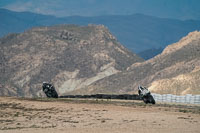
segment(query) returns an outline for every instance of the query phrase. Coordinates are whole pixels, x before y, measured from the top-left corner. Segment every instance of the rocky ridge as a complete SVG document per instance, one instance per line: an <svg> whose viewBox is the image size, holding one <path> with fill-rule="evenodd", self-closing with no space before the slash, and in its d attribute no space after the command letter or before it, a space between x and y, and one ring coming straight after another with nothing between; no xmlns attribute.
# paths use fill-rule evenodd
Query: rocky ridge
<svg viewBox="0 0 200 133"><path fill-rule="evenodd" d="M109 93L137 93L137 87L139 84L150 88L151 91L157 93L164 94L168 93L180 95L189 94L200 94L200 86L199 82L200 72L200 31L195 31L190 33L185 37L184 37L178 42L167 46L161 54L147 61L143 62L135 63L126 69L128 70L115 74L111 76L101 80L90 86L84 91L80 89L78 93L84 93L86 90L87 92L96 93L106 92ZM73 92L76 93L78 92Z"/></svg>
<svg viewBox="0 0 200 133"><path fill-rule="evenodd" d="M42 96L41 87L43 81L52 82L60 95L79 89L84 88L99 80L127 69L132 63L144 61L142 59L131 52L121 45L109 31L107 28L102 25L76 26L78 25L56 25L58 26L44 27L39 27L28 30L20 34L10 34L0 39L0 63L1 61L0 70L0 95L19 96L31 97Z"/></svg>

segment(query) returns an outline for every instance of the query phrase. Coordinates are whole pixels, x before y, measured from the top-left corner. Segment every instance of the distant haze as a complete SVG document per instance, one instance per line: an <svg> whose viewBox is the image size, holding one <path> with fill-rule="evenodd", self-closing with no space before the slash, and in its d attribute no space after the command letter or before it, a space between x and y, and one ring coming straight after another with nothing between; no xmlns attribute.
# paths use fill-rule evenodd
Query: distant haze
<svg viewBox="0 0 200 133"><path fill-rule="evenodd" d="M83 16L89 16L110 15L128 15L136 13L140 13L164 18L173 18L185 20L186 19L196 19L200 20L200 0L0 0L0 8L4 8L15 11L28 11L36 13L53 15L59 17L76 15Z"/></svg>
<svg viewBox="0 0 200 133"><path fill-rule="evenodd" d="M186 35L190 32L197 30L200 30L200 21L196 20L190 20L184 21L176 19L167 19L150 16L141 14L127 15L109 15L93 17L85 17L75 16L59 18L53 16L43 15L33 13L25 12L20 12L22 13L7 10L5 9L0 9L0 37L7 34L15 32L22 32L32 27L39 26L48 26L58 24L75 24L79 25L98 24L102 24L106 26L116 37L122 44L131 50L137 53L145 59L152 58L148 55L156 55L155 53L159 54L165 46L178 41L182 37Z"/></svg>

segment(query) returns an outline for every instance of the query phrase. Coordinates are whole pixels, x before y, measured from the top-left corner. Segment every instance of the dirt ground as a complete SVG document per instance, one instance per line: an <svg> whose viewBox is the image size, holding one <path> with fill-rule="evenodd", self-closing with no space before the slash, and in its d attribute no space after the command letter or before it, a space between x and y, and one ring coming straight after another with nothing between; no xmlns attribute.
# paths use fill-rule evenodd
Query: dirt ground
<svg viewBox="0 0 200 133"><path fill-rule="evenodd" d="M28 99L18 98L4 97L0 97L0 133L46 133L44 132L53 133L87 133L135 133L139 132L146 133L146 132L151 133L200 133L200 106L172 105L161 104L153 105L146 105L140 102L130 101L96 100L64 99Z"/></svg>

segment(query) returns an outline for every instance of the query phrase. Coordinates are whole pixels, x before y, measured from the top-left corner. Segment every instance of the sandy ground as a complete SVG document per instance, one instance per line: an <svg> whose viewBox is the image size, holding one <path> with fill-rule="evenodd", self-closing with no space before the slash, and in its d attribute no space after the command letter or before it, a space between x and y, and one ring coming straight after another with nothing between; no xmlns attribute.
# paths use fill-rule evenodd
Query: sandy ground
<svg viewBox="0 0 200 133"><path fill-rule="evenodd" d="M87 100L71 100L67 99L57 100L36 100L2 97L0 97L0 133L46 133L44 132L53 133L57 132L60 133L87 133L135 133L139 132L146 133L170 133L200 133L200 106L188 107L181 107L161 105L146 105L142 103L136 103L132 101L128 102L118 101L111 101L103 100L105 101Z"/></svg>

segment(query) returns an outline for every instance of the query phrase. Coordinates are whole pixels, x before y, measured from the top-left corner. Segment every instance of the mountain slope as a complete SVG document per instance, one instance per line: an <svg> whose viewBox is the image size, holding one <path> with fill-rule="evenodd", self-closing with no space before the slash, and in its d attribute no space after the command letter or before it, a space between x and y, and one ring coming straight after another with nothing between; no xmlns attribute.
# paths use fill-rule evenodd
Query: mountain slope
<svg viewBox="0 0 200 133"><path fill-rule="evenodd" d="M80 90L73 93L86 93L84 92L95 93L103 92L112 93L137 93L137 86L140 84L149 87L152 92L162 93L181 94L188 94L186 93L195 94L200 94L199 74L200 66L200 32L197 31L190 33L185 37L178 42L168 46L161 54L147 61L140 63L135 63L125 71L111 76L101 80L91 85L84 90Z"/></svg>
<svg viewBox="0 0 200 133"><path fill-rule="evenodd" d="M32 97L41 95L41 86L43 81L53 82L57 90L60 95L71 91L85 87L101 79L127 69L132 63L143 61L143 60L122 46L108 30L108 29L101 25L97 26L93 25L86 26L66 25L57 25L59 26L47 27L40 27L32 29L20 34L10 34L0 39L0 60L1 64L0 67L0 95L19 96Z"/></svg>
<svg viewBox="0 0 200 133"><path fill-rule="evenodd" d="M57 18L52 16L48 16L25 12L21 12L23 13L9 11L4 9L0 9L0 19L1 17L0 26L0 36L6 35L7 33L18 32L22 32L28 28L35 26L46 26L58 24L76 24L80 25L97 24L102 24L108 27L112 33L116 36L118 40L128 48L133 51L137 53L145 50L157 48L163 48L168 45L177 41L182 37L186 35L190 32L196 30L200 30L200 21L190 20L184 21L173 19L166 19L149 16L140 14L126 15L114 15L104 16L88 17L74 16L61 18Z"/></svg>

